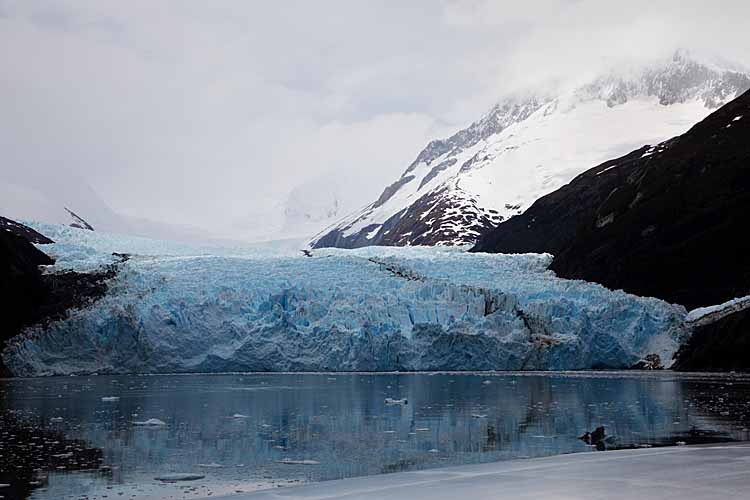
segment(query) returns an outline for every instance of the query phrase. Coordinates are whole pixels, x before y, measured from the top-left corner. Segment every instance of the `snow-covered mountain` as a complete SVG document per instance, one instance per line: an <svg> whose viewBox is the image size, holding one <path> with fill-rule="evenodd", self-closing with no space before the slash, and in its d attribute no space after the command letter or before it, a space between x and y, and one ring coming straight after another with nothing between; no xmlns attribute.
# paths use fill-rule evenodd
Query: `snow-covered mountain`
<svg viewBox="0 0 750 500"><path fill-rule="evenodd" d="M750 73L695 60L686 51L678 51L668 60L628 70L618 69L558 92L543 92L504 98L482 118L447 139L431 141L400 178L386 188L378 199L363 209L343 219L317 236L310 244L315 248L328 247L353 248L372 245L399 245L469 244L475 242L478 236L528 208L534 201L567 183L580 173L608 159L620 156L647 144L656 144L682 133L720 106L750 88Z"/></svg>

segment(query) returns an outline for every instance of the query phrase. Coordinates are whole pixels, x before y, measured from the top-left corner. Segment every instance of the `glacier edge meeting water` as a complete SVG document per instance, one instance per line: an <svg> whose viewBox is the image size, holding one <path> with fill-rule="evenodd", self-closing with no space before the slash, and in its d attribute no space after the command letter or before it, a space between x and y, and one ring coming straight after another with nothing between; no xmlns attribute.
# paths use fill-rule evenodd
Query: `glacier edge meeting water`
<svg viewBox="0 0 750 500"><path fill-rule="evenodd" d="M558 279L547 267L552 256L535 254L517 255L468 254L464 249L444 247L370 248L355 250L318 250L309 259L289 245L282 249L271 245L237 248L205 248L90 232L55 225L31 224L57 243L40 247L58 260L50 271L70 269L87 271L117 261L112 252L129 253L132 258L120 264L104 298L50 325L29 328L6 348L2 359L16 376L61 375L92 373L150 373L252 371L351 371L498 370L627 368L648 354L657 354L668 365L683 336L684 308L651 298L638 297L590 283Z"/></svg>

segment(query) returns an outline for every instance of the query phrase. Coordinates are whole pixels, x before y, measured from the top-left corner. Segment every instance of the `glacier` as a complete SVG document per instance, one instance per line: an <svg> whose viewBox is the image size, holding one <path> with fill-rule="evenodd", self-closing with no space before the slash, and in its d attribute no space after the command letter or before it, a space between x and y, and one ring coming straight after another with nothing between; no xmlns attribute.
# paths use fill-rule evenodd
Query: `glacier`
<svg viewBox="0 0 750 500"><path fill-rule="evenodd" d="M79 230L70 227L32 222L28 225L57 242L39 247L58 260L47 272L66 270L90 271L111 263L119 266L105 297L49 325L29 328L11 342L2 353L3 360L15 376L64 375L98 373L139 373L272 371L553 370L628 367L652 352L669 361L684 336L685 308L652 298L638 297L590 283L560 279L547 269L552 256L536 254L514 255L469 253L462 247L368 247L355 250L323 249L306 258L295 241L232 247L188 245ZM130 254L123 263L113 252Z"/></svg>

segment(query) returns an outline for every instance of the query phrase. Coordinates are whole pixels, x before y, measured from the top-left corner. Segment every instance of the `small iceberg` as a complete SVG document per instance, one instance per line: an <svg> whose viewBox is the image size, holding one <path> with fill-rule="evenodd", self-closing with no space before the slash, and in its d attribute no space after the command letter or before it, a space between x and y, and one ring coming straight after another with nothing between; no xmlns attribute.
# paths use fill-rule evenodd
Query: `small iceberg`
<svg viewBox="0 0 750 500"><path fill-rule="evenodd" d="M487 415L485 414L471 414L472 418L478 419L482 419L487 418Z"/></svg>
<svg viewBox="0 0 750 500"><path fill-rule="evenodd" d="M295 465L318 465L321 463L320 462L313 460L295 460L286 458L275 462L280 464Z"/></svg>
<svg viewBox="0 0 750 500"><path fill-rule="evenodd" d="M204 475L189 473L174 473L170 474L167 474L156 477L155 480L166 482L189 481L204 479L205 477Z"/></svg>
<svg viewBox="0 0 750 500"><path fill-rule="evenodd" d="M233 415L229 418L238 419L245 419L249 418L249 416L242 414L237 413Z"/></svg>
<svg viewBox="0 0 750 500"><path fill-rule="evenodd" d="M102 397L101 400L103 402L116 402L120 400L120 397L116 396L109 396L105 397Z"/></svg>
<svg viewBox="0 0 750 500"><path fill-rule="evenodd" d="M385 404L388 405L399 405L404 406L408 404L408 403L407 399L400 399L386 398L385 400Z"/></svg>
<svg viewBox="0 0 750 500"><path fill-rule="evenodd" d="M167 426L166 422L156 418L152 418L145 421L133 421L133 425L137 426L156 427L160 427Z"/></svg>
<svg viewBox="0 0 750 500"><path fill-rule="evenodd" d="M212 463L202 464L197 464L198 467L203 468L222 468L225 466L224 465L214 462L210 462Z"/></svg>
<svg viewBox="0 0 750 500"><path fill-rule="evenodd" d="M61 417L52 417L50 420L50 422L54 423L58 423L63 422L63 418Z"/></svg>

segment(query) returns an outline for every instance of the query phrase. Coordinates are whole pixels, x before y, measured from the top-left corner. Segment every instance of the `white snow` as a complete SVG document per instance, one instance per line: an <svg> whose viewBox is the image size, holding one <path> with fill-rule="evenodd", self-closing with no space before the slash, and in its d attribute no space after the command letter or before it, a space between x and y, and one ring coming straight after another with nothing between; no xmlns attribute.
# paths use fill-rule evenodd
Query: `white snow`
<svg viewBox="0 0 750 500"><path fill-rule="evenodd" d="M369 232L366 236L367 239L371 239L377 235L380 231L382 228L382 226L377 226L376 228Z"/></svg>
<svg viewBox="0 0 750 500"><path fill-rule="evenodd" d="M743 115L739 115L739 116L734 117L732 121L734 122L738 121L743 118Z"/></svg>
<svg viewBox="0 0 750 500"><path fill-rule="evenodd" d="M535 459L521 459L494 463L390 474L315 483L289 488L276 488L247 494L227 495L223 500L311 500L315 499L402 500L453 500L459 498L487 500L535 499L540 500L574 499L579 500L631 500L637 498L656 500L679 498L685 500L712 500L718 498L745 498L750 484L747 465L750 460L750 445L729 445L690 446L584 453Z"/></svg>
<svg viewBox="0 0 750 500"><path fill-rule="evenodd" d="M721 304L699 308L690 311L687 315L685 321L689 323L697 323L706 324L720 319L728 315L745 309L750 307L750 296L736 298Z"/></svg>
<svg viewBox="0 0 750 500"><path fill-rule="evenodd" d="M292 370L578 369L604 365L623 368L653 352L668 360L675 351L685 313L684 308L579 281L560 280L547 270L552 256L471 254L457 247L371 247L350 251L334 249L316 250L312 259L282 245L209 249L135 238L129 239L59 226L38 225L34 228L58 242L41 246L59 259L54 269L89 269L116 261L111 252L133 253L129 261L119 264L119 274L110 283L109 294L94 304L44 328L32 328L13 341L3 353L5 364L17 375L73 374L77 373ZM438 342L444 335L455 339L450 343ZM279 346L270 355L268 346Z"/></svg>

